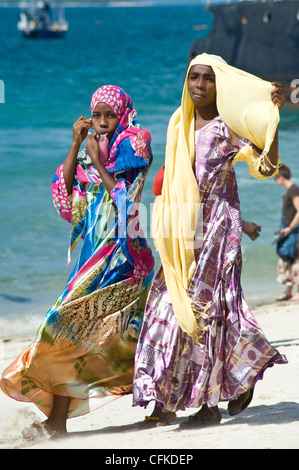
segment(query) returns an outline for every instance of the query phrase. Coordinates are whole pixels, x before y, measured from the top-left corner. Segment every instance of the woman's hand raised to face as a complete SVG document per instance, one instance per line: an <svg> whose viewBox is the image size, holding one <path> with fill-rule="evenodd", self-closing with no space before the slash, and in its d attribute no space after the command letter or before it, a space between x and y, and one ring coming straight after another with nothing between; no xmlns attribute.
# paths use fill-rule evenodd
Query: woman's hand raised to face
<svg viewBox="0 0 299 470"><path fill-rule="evenodd" d="M82 116L74 123L73 128L73 142L80 145L84 141L87 136L88 132L89 129L92 128L92 121L91 119L84 116Z"/></svg>
<svg viewBox="0 0 299 470"><path fill-rule="evenodd" d="M97 139L97 133L93 134L90 132L88 132L88 139L86 143L86 150L91 159L94 164L99 160L99 145Z"/></svg>
<svg viewBox="0 0 299 470"><path fill-rule="evenodd" d="M82 116L73 124L73 141L63 166L63 172L67 189L68 194L72 193L75 171L76 167L77 155L81 144L87 136L88 131L92 126L92 120Z"/></svg>

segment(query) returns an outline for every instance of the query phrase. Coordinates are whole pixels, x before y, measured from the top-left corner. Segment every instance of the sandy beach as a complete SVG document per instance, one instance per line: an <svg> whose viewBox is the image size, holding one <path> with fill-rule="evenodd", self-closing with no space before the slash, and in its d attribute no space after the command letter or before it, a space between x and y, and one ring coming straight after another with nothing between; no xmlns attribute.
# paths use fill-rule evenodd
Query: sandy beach
<svg viewBox="0 0 299 470"><path fill-rule="evenodd" d="M223 418L221 424L215 427L196 430L179 430L178 425L188 416L197 410L190 410L178 413L176 422L168 426L141 430L137 427L145 416L151 414L152 406L147 409L132 406L132 396L128 395L111 401L110 397L107 403L91 413L68 421L68 438L56 440L41 436L28 442L21 437L21 430L35 421L44 421L44 416L33 404L17 402L0 392L0 449L102 449L102 455L108 459L121 454L121 450L135 450L148 449L172 450L172 455L181 450L189 450L189 454L199 449L299 449L299 302L283 302L255 307L252 310L272 345L285 355L289 361L287 365L276 365L265 372L264 379L258 382L252 403L244 412L235 417L230 417L226 411L227 403L219 403ZM7 338L0 343L0 366L1 372L33 339L27 336L15 338ZM112 453L119 450L118 454Z"/></svg>

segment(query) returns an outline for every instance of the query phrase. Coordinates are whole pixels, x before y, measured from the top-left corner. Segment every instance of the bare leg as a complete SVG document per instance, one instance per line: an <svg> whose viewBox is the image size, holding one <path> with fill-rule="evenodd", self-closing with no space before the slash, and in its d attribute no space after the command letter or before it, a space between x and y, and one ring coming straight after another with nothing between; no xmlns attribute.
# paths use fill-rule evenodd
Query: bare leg
<svg viewBox="0 0 299 470"><path fill-rule="evenodd" d="M53 407L52 412L50 416L47 420L43 422L43 424L48 432L54 437L62 437L67 435L66 425L67 417L68 410L70 401L70 397L54 395L53 402Z"/></svg>
<svg viewBox="0 0 299 470"><path fill-rule="evenodd" d="M293 287L292 284L288 285L286 285L286 289L284 293L279 296L277 300L279 301L282 300L287 300L291 298L292 296L292 291Z"/></svg>
<svg viewBox="0 0 299 470"><path fill-rule="evenodd" d="M54 438L59 438L67 436L66 423L68 410L70 401L69 397L54 395L53 400L53 407L52 412L48 419L41 423L37 422L33 423L30 427L24 429L22 433L23 438L28 439L33 439L42 435L45 431Z"/></svg>
<svg viewBox="0 0 299 470"><path fill-rule="evenodd" d="M299 287L298 285L298 289L297 291L294 295L294 296L289 299L292 301L299 301Z"/></svg>

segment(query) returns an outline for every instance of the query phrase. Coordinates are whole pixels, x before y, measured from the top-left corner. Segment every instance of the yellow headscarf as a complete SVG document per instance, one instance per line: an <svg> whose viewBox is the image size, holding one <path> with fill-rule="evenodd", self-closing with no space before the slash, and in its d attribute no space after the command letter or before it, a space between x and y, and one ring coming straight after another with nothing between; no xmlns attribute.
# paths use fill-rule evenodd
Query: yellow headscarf
<svg viewBox="0 0 299 470"><path fill-rule="evenodd" d="M163 267L166 283L176 318L182 330L195 338L200 338L204 329L197 320L205 318L208 305L201 306L192 301L188 293L189 286L195 270L194 241L195 223L198 217L200 202L198 186L193 169L195 153L194 120L194 105L188 92L188 77L190 69L193 65L207 65L212 67L216 77L217 107L220 116L227 126L234 132L249 140L259 148L267 152L273 141L279 121L278 107L274 105L271 99L272 84L252 75L228 65L220 56L201 54L191 61L187 73L182 96L181 106L170 119L167 135L164 178L161 196L156 197L153 214L152 233L155 245L159 253ZM261 159L254 156L252 147L248 145L243 147L234 159L234 163L238 160L246 161L253 176L263 178L259 170Z"/></svg>

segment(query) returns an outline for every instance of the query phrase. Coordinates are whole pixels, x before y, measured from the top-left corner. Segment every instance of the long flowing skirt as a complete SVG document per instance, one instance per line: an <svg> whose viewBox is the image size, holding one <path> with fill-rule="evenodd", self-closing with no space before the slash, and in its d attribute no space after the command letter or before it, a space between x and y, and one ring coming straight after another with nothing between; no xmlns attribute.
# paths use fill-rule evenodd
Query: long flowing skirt
<svg viewBox="0 0 299 470"><path fill-rule="evenodd" d="M1 388L8 395L20 401L35 403L47 416L51 415L54 394L71 397L68 418L81 415L99 406L104 396L132 393L135 349L142 321L145 302L148 294L148 287L144 287L144 279L138 280L132 278L117 283L65 304L56 309L51 309L40 328L34 342L23 352L14 361L3 373L1 381Z"/></svg>
<svg viewBox="0 0 299 470"><path fill-rule="evenodd" d="M177 323L166 287L162 268L160 268L154 280L147 303L144 320L137 347L135 363L135 375L133 391L134 405L147 406L152 399L165 410L174 411L200 407L203 403L211 407L215 406L221 401L228 401L238 397L242 393L254 386L257 380L262 378L266 368L277 363L287 363L286 358L270 345L244 300L240 285L237 291L232 288L224 290L220 285L220 300L217 312L209 321L209 327L201 343L196 342L187 334L183 332Z"/></svg>

